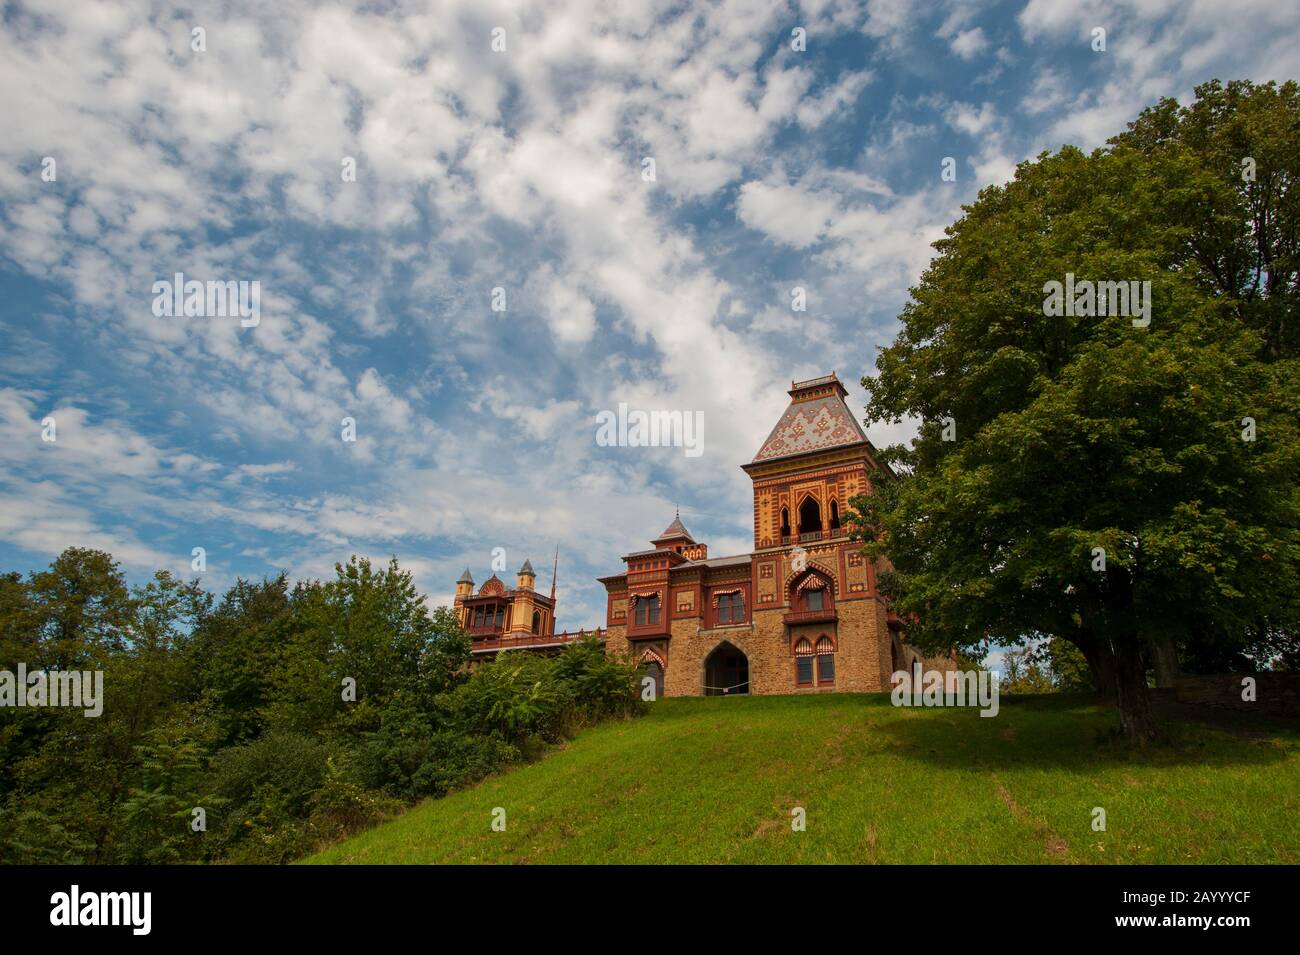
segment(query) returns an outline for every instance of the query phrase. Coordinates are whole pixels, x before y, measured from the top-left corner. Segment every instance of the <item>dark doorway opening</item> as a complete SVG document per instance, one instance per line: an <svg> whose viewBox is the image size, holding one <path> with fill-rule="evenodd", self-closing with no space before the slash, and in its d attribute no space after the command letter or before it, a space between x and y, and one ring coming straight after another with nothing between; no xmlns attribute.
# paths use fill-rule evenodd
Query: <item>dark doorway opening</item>
<svg viewBox="0 0 1300 955"><path fill-rule="evenodd" d="M749 693L748 662L743 652L728 642L723 642L710 654L705 663L704 691L706 696L719 695L740 695Z"/></svg>
<svg viewBox="0 0 1300 955"><path fill-rule="evenodd" d="M664 694L664 671L662 666L658 661L651 659L647 659L644 664L644 674L654 680L654 699L657 700L662 698Z"/></svg>

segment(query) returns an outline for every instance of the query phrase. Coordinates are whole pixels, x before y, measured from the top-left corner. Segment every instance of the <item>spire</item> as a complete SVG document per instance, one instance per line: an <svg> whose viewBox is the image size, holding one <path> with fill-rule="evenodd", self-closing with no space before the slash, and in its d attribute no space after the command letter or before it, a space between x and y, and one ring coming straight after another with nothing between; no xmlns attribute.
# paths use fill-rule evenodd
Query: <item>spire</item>
<svg viewBox="0 0 1300 955"><path fill-rule="evenodd" d="M684 538L694 544L694 540L679 518L680 514L678 509L673 521L664 531L664 532L652 541L657 544L663 541Z"/></svg>
<svg viewBox="0 0 1300 955"><path fill-rule="evenodd" d="M469 568L467 567L457 581L458 584L466 583L471 585L475 584Z"/></svg>
<svg viewBox="0 0 1300 955"><path fill-rule="evenodd" d="M550 595L551 602L554 602L556 591L556 576L558 568L558 546L557 544L555 555L553 568L552 583Z"/></svg>
<svg viewBox="0 0 1300 955"><path fill-rule="evenodd" d="M518 572L519 575L535 576L535 573L529 559L526 559Z"/></svg>

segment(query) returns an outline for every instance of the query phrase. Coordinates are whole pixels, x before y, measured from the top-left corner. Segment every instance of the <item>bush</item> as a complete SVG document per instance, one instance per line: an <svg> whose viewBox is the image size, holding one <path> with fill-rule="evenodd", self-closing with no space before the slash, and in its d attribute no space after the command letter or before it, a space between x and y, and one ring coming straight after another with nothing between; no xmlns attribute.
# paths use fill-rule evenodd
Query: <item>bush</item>
<svg viewBox="0 0 1300 955"><path fill-rule="evenodd" d="M298 733L274 731L257 740L221 750L212 761L210 787L222 806L216 812L208 812L210 855L247 863L288 861L306 849L305 822L311 811L311 797L323 786L328 770L330 749L318 739Z"/></svg>
<svg viewBox="0 0 1300 955"><path fill-rule="evenodd" d="M467 734L484 733L516 746L525 746L532 736L552 743L563 738L576 722L577 709L571 686L558 679L555 660L523 651L501 653L493 660L479 666L468 681L451 694L450 712L458 726Z"/></svg>
<svg viewBox="0 0 1300 955"><path fill-rule="evenodd" d="M567 647L556 659L556 673L561 682L567 684L584 720L588 723L615 716L628 716L639 711L640 703L638 695L641 673L640 668L607 655L604 645L591 636Z"/></svg>

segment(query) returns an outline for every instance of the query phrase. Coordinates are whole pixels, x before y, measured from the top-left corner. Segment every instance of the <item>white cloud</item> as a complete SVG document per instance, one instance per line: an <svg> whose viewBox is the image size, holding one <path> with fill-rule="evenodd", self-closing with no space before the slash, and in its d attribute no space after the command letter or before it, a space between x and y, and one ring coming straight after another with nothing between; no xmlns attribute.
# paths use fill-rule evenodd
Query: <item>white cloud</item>
<svg viewBox="0 0 1300 955"><path fill-rule="evenodd" d="M972 59L989 46L988 41L984 34L982 28L974 28L969 30L961 31L950 40L950 47L954 53L964 60Z"/></svg>

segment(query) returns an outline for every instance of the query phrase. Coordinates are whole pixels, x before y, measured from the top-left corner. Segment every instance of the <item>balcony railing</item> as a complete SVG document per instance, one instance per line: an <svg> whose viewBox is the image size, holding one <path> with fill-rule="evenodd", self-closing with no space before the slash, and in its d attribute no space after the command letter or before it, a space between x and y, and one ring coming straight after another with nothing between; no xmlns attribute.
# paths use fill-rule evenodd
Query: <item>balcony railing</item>
<svg viewBox="0 0 1300 955"><path fill-rule="evenodd" d="M601 627L591 631L563 632L554 634L507 636L473 640L472 653L496 652L500 650L520 648L537 648L567 645L591 636L603 641L606 634Z"/></svg>
<svg viewBox="0 0 1300 955"><path fill-rule="evenodd" d="M780 540L782 545L790 545L795 543L812 542L823 540L830 540L844 537L847 533L842 527L817 531L810 531L797 534L782 534Z"/></svg>
<svg viewBox="0 0 1300 955"><path fill-rule="evenodd" d="M796 611L784 613L783 620L786 625L814 624L819 623L829 623L837 621L837 611L833 608L825 608L827 609Z"/></svg>

